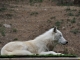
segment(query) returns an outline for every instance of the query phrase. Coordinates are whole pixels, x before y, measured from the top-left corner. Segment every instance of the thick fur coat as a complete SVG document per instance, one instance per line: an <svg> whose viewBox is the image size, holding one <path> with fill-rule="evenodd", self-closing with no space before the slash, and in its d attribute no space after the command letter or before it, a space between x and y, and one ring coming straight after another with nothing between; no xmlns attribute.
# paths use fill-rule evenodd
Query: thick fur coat
<svg viewBox="0 0 80 60"><path fill-rule="evenodd" d="M52 54L57 55L55 54L60 54L62 53L57 53L53 51L53 47L56 46L54 44L55 42L53 41L57 41L57 42L62 44L66 44L67 42L64 38L62 34L59 30L55 28L51 28L51 29L40 35L34 39L33 40L25 41L16 41L7 43L1 50L1 55L26 55L39 54L45 54L43 55L48 54Z"/></svg>

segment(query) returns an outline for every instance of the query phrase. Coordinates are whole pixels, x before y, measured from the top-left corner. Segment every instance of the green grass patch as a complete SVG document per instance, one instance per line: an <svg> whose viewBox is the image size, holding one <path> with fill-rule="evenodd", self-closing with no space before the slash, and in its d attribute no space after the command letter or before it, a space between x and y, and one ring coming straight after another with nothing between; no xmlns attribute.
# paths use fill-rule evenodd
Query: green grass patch
<svg viewBox="0 0 80 60"><path fill-rule="evenodd" d="M16 32L17 32L17 29L14 29L11 31Z"/></svg>
<svg viewBox="0 0 80 60"><path fill-rule="evenodd" d="M49 23L53 22L49 19L49 20L46 21Z"/></svg>
<svg viewBox="0 0 80 60"><path fill-rule="evenodd" d="M5 36L5 27L0 27L0 32L2 36Z"/></svg>
<svg viewBox="0 0 80 60"><path fill-rule="evenodd" d="M63 21L56 21L55 23L55 27L56 25L58 29L61 25L63 23L61 22Z"/></svg>
<svg viewBox="0 0 80 60"><path fill-rule="evenodd" d="M1 40L0 43L2 43Z"/></svg>
<svg viewBox="0 0 80 60"><path fill-rule="evenodd" d="M38 15L38 12L31 12L30 15Z"/></svg>
<svg viewBox="0 0 80 60"><path fill-rule="evenodd" d="M17 41L18 39L19 38L14 38L13 41Z"/></svg>
<svg viewBox="0 0 80 60"><path fill-rule="evenodd" d="M0 55L0 58L21 58L26 57L24 58L32 57L30 58L34 57L32 58L37 57L78 57L75 55L67 54L61 55L63 54L57 55L50 54L46 55L40 55L36 54L38 55Z"/></svg>
<svg viewBox="0 0 80 60"><path fill-rule="evenodd" d="M68 11L71 11L71 9L69 7L64 10Z"/></svg>
<svg viewBox="0 0 80 60"><path fill-rule="evenodd" d="M77 9L73 9L70 11L77 11Z"/></svg>
<svg viewBox="0 0 80 60"><path fill-rule="evenodd" d="M1 9L0 7L0 12L3 12L8 9L6 7L2 7Z"/></svg>
<svg viewBox="0 0 80 60"><path fill-rule="evenodd" d="M71 21L71 23L76 23L76 18L73 18Z"/></svg>
<svg viewBox="0 0 80 60"><path fill-rule="evenodd" d="M54 17L50 17L50 19L56 19L55 15Z"/></svg>
<svg viewBox="0 0 80 60"><path fill-rule="evenodd" d="M11 19L13 15L14 14L5 14L6 18Z"/></svg>
<svg viewBox="0 0 80 60"><path fill-rule="evenodd" d="M76 15L78 18L80 15L80 9Z"/></svg>
<svg viewBox="0 0 80 60"><path fill-rule="evenodd" d="M0 17L3 18L8 19L12 19L12 18L14 15L10 13L6 13L8 14L0 14Z"/></svg>
<svg viewBox="0 0 80 60"><path fill-rule="evenodd" d="M64 10L69 11L78 11L75 9L70 9L70 7L68 7Z"/></svg>
<svg viewBox="0 0 80 60"><path fill-rule="evenodd" d="M67 3L59 2L56 4L59 6L73 6L75 4L71 3Z"/></svg>
<svg viewBox="0 0 80 60"><path fill-rule="evenodd" d="M29 0L30 5L34 5L36 3L42 3L44 1L42 0Z"/></svg>
<svg viewBox="0 0 80 60"><path fill-rule="evenodd" d="M2 27L2 24L0 24L0 27Z"/></svg>
<svg viewBox="0 0 80 60"><path fill-rule="evenodd" d="M70 12L71 13L66 14L69 16L74 16L74 14Z"/></svg>
<svg viewBox="0 0 80 60"><path fill-rule="evenodd" d="M72 32L74 34L80 33L80 30L78 29L73 29L69 32Z"/></svg>
<svg viewBox="0 0 80 60"><path fill-rule="evenodd" d="M67 18L67 22L70 22L72 20L68 19Z"/></svg>
<svg viewBox="0 0 80 60"><path fill-rule="evenodd" d="M42 3L44 1L42 0L29 0L30 3Z"/></svg>

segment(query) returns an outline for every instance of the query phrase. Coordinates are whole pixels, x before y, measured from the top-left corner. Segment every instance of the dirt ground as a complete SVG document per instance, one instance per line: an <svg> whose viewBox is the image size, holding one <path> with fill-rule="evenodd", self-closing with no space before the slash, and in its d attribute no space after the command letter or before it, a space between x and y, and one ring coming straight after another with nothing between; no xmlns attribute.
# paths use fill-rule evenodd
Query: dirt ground
<svg viewBox="0 0 80 60"><path fill-rule="evenodd" d="M18 1L14 0L15 1L9 0L11 1L4 0L0 0L0 49L7 43L13 41L24 41L31 40L43 33L51 28L55 26L57 26L59 30L63 33L63 35L68 42L69 42L68 45L63 45L65 46L58 44L54 49L54 51L68 54L73 54L79 56L80 56L80 7L78 6L57 6L55 2L50 2L46 0L45 0L41 3L30 4L29 1L29 0L26 1L26 0L21 1L17 0ZM12 27L4 27L3 24L7 24L11 26Z"/></svg>

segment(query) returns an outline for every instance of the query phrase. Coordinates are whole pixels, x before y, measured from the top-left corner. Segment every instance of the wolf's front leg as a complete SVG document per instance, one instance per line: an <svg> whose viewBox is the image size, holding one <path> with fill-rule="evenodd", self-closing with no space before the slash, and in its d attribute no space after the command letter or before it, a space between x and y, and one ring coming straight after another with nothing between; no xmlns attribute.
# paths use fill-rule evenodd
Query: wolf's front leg
<svg viewBox="0 0 80 60"><path fill-rule="evenodd" d="M50 51L46 52L42 52L38 54L43 55L52 54L55 55L60 55L62 53L57 53L53 51Z"/></svg>

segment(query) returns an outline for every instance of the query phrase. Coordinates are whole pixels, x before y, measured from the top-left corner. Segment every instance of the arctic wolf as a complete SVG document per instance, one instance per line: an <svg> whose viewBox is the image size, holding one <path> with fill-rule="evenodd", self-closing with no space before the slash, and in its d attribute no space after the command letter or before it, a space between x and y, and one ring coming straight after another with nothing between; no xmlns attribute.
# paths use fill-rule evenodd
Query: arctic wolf
<svg viewBox="0 0 80 60"><path fill-rule="evenodd" d="M58 44L59 43L64 45L68 43L66 39L65 39L60 31L55 27L56 28L52 28L47 31L44 33L35 38L35 39L27 41L15 41L7 43L1 50L1 55L29 55L38 54L42 55L51 54L58 55L56 54L60 54L62 53L57 53L52 50L51 52L50 48L51 47L49 46L54 47L55 40Z"/></svg>

